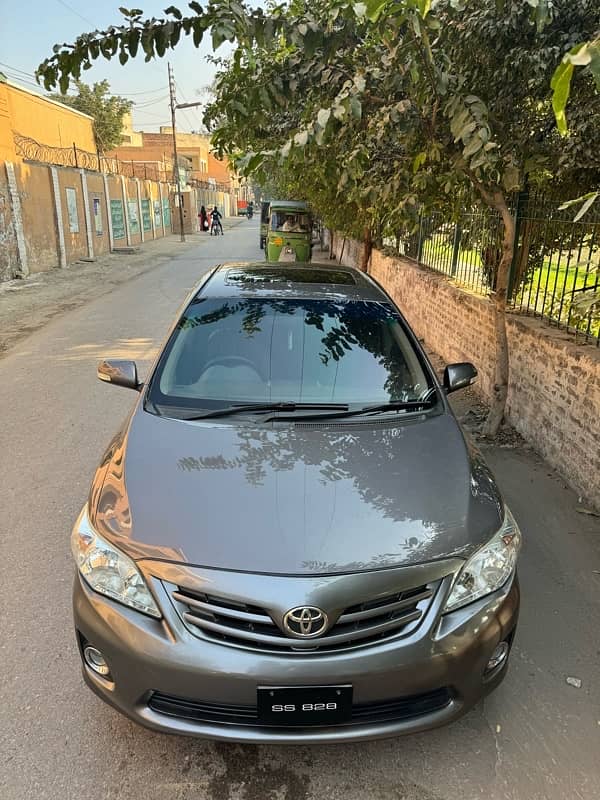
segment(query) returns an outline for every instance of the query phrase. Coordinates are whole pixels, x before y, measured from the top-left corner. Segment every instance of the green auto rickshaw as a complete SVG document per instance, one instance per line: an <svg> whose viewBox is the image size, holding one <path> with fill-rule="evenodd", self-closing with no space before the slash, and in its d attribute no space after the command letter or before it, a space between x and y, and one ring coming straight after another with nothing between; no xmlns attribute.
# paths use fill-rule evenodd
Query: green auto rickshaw
<svg viewBox="0 0 600 800"><path fill-rule="evenodd" d="M270 201L264 199L261 203L260 234L259 235L260 249L265 249L267 241L269 224L269 219Z"/></svg>
<svg viewBox="0 0 600 800"><path fill-rule="evenodd" d="M312 220L307 204L299 201L280 201L272 200L270 204L266 256L268 262L288 261L309 262L311 258L312 244Z"/></svg>

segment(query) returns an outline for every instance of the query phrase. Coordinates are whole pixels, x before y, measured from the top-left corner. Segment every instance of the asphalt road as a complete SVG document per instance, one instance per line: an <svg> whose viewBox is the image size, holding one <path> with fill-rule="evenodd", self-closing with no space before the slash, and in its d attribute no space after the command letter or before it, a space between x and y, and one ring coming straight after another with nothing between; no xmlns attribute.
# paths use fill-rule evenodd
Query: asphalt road
<svg viewBox="0 0 600 800"><path fill-rule="evenodd" d="M235 800L360 800L447 800L475 798L533 800L597 800L600 796L600 529L597 518L574 512L578 500L532 452L492 448L487 455L526 537L521 566L523 608L509 675L499 690L457 724L427 734L353 746L279 747L226 745L159 735L136 726L97 700L83 685L71 622L70 593L73 570L68 537L101 452L134 399L128 391L100 384L94 374L99 356L135 358L144 370L188 288L212 265L222 259L258 258L258 220L240 225L221 238L208 240L96 300L61 315L20 343L0 359L0 575L1 656L0 797L4 800L143 798L147 800ZM567 684L567 676L581 679L581 689Z"/></svg>

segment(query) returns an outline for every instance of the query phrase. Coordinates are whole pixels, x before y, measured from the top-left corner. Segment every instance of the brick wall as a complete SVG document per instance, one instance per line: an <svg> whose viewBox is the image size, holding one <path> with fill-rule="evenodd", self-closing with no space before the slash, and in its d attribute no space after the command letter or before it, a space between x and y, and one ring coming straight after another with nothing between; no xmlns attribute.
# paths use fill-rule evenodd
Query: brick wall
<svg viewBox="0 0 600 800"><path fill-rule="evenodd" d="M600 507L600 347L575 344L574 337L531 318L510 314L507 327L510 355L510 372L507 413L510 422L578 492L596 507ZM485 400L491 396L494 358L493 333L493 309L489 300L454 287L441 275L404 259L388 257L377 251L373 251L369 272L391 295L419 337L424 339L427 347L437 353L448 363L455 361L472 361L479 370L480 378L478 386Z"/></svg>

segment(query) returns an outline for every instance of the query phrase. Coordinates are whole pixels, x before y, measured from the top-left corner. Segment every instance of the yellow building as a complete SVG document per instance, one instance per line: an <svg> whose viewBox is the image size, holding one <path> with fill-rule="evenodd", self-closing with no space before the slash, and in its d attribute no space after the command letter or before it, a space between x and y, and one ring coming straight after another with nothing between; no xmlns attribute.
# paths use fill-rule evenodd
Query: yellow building
<svg viewBox="0 0 600 800"><path fill-rule="evenodd" d="M23 156L22 147L18 145L22 137L47 148L72 148L74 144L81 150L96 153L96 147L93 128L93 118L23 87L8 80L0 72L0 161L18 161Z"/></svg>

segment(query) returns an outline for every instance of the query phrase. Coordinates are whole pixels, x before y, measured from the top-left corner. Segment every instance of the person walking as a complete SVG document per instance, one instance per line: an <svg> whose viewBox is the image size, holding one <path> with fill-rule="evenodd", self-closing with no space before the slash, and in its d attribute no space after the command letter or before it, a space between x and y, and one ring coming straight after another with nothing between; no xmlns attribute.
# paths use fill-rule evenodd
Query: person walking
<svg viewBox="0 0 600 800"><path fill-rule="evenodd" d="M200 223L200 228L203 233L209 230L208 215L206 209L204 205L202 205L199 213Z"/></svg>

